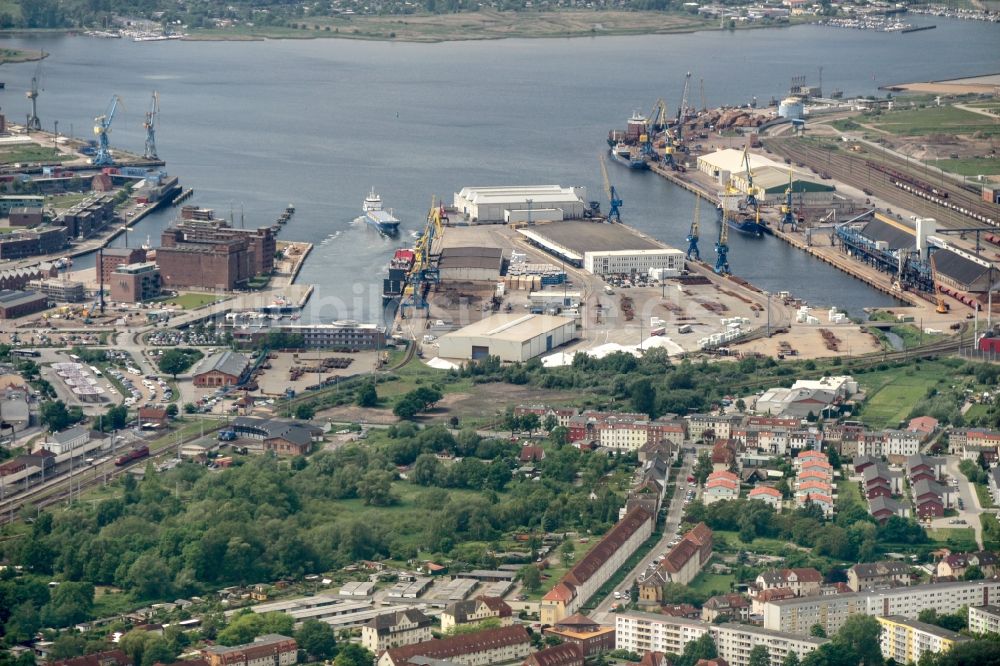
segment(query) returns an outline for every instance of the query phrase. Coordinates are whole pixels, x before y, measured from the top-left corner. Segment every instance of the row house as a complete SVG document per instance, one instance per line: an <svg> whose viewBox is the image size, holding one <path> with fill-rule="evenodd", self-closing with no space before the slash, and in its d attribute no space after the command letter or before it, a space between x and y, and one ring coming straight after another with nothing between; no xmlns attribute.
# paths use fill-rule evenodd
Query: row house
<svg viewBox="0 0 1000 666"><path fill-rule="evenodd" d="M540 606L541 623L552 625L575 612L606 583L613 573L619 569L651 534L656 515L640 507L628 512L584 557L580 559L542 599Z"/></svg>
<svg viewBox="0 0 1000 666"><path fill-rule="evenodd" d="M883 525L891 516L895 516L906 519L909 515L909 510L907 506L896 500L890 497L878 496L874 496L868 500L869 508L869 512L876 521Z"/></svg>
<svg viewBox="0 0 1000 666"><path fill-rule="evenodd" d="M728 439L732 437L732 429L742 423L743 417L739 415L726 415L692 414L685 417L687 424L689 438L693 441Z"/></svg>
<svg viewBox="0 0 1000 666"><path fill-rule="evenodd" d="M948 435L951 452L960 456L964 459L977 460L981 454L990 465L995 464L998 460L998 450L1000 450L1000 431L978 428L952 430Z"/></svg>
<svg viewBox="0 0 1000 666"><path fill-rule="evenodd" d="M953 553L946 556L937 563L936 574L938 578L952 577L957 579L962 577L970 566L978 566L986 578L994 577L1000 570L1000 563L997 552L987 551L968 553Z"/></svg>
<svg viewBox="0 0 1000 666"><path fill-rule="evenodd" d="M643 414L623 414L591 411L587 411L567 419L567 426L570 442L597 442L602 446L620 452L638 451L649 443L665 441L680 447L687 438L687 426L684 421L668 418L652 420Z"/></svg>
<svg viewBox="0 0 1000 666"><path fill-rule="evenodd" d="M916 516L923 519L937 518L943 516L946 509L952 508L955 498L955 488L932 481L922 479L911 485L911 494Z"/></svg>
<svg viewBox="0 0 1000 666"><path fill-rule="evenodd" d="M699 523L685 534L677 544L671 549L653 572L639 579L639 605L644 606L657 606L662 600L662 588L667 583L675 583L685 585L695 578L712 556L713 536L711 529L703 523Z"/></svg>
<svg viewBox="0 0 1000 666"><path fill-rule="evenodd" d="M486 621L496 622L501 626L508 626L513 623L513 613L511 607L500 597L479 596L473 599L459 601L448 606L441 614L440 619L442 632L449 633L459 626L467 626L476 625Z"/></svg>
<svg viewBox="0 0 1000 666"><path fill-rule="evenodd" d="M920 454L907 457L905 465L906 473L911 485L922 478L931 481L939 481L943 479L945 466L944 458L928 456Z"/></svg>
<svg viewBox="0 0 1000 666"><path fill-rule="evenodd" d="M707 477L702 498L705 505L719 501L732 500L738 499L739 495L740 483L739 478L736 474L726 471L714 471Z"/></svg>
<svg viewBox="0 0 1000 666"><path fill-rule="evenodd" d="M805 506L807 502L819 506L826 517L833 516L835 495L833 485L833 470L825 455L818 451L812 450L804 450L799 452L793 462L797 472L794 489L794 498L796 506L800 507Z"/></svg>
<svg viewBox="0 0 1000 666"><path fill-rule="evenodd" d="M584 666L585 662L583 650L577 643L564 643L540 650L532 654L522 662L521 666Z"/></svg>
<svg viewBox="0 0 1000 666"><path fill-rule="evenodd" d="M910 585L912 581L911 567L906 563L899 561L880 561L880 562L856 564L849 568L847 574L847 585L854 592L871 589L877 589Z"/></svg>
<svg viewBox="0 0 1000 666"><path fill-rule="evenodd" d="M820 594L823 580L822 575L819 571L813 568L793 568L789 569L779 569L763 572L755 579L755 593L781 588L791 590L796 597L810 596L816 596Z"/></svg>
<svg viewBox="0 0 1000 666"><path fill-rule="evenodd" d="M544 423L546 417L551 416L555 417L558 426L564 427L568 427L569 421L577 413L575 409L571 408L559 408L549 407L545 405L520 405L514 408L514 416L519 417L525 416L531 414L538 416L540 422Z"/></svg>
<svg viewBox="0 0 1000 666"><path fill-rule="evenodd" d="M902 494L904 485L904 474L900 471L891 469L884 463L880 461L872 465L865 466L862 475L862 489L867 500L876 495L887 496L897 496Z"/></svg>
<svg viewBox="0 0 1000 666"><path fill-rule="evenodd" d="M518 625L490 629L412 644L390 649L378 656L375 666L408 666L414 657L424 657L430 660L449 660L469 666L482 666L524 660L531 652L531 638L524 626Z"/></svg>

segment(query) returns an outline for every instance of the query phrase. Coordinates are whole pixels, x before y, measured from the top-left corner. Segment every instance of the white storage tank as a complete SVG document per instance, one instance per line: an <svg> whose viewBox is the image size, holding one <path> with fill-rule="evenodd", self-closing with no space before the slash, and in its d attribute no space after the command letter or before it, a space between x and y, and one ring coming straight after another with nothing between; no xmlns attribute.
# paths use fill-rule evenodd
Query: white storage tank
<svg viewBox="0 0 1000 666"><path fill-rule="evenodd" d="M803 103L799 98L793 97L788 97L779 104L778 115L783 118L790 120L801 120L804 116L804 107Z"/></svg>

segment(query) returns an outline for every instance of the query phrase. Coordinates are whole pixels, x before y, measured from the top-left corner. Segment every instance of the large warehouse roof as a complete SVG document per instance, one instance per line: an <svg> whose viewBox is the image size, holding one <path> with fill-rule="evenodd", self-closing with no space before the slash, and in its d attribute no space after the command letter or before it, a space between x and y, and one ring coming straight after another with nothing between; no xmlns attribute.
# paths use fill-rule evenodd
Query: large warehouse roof
<svg viewBox="0 0 1000 666"><path fill-rule="evenodd" d="M581 258L585 252L631 250L641 250L664 249L664 246L644 237L638 235L622 225L594 222L558 222L519 230L524 235L545 245L552 244L570 251Z"/></svg>
<svg viewBox="0 0 1000 666"><path fill-rule="evenodd" d="M526 315L500 313L491 316L458 330L445 334L442 339L449 337L478 337L517 342L521 342L548 333L574 321L566 317L530 314Z"/></svg>
<svg viewBox="0 0 1000 666"><path fill-rule="evenodd" d="M754 186L762 188L768 193L784 193L788 187L789 179L789 170L785 168L767 166L759 169L754 168L753 175ZM804 177L800 174L792 171L792 189L793 193L812 192L827 192L834 191L835 187Z"/></svg>
<svg viewBox="0 0 1000 666"><path fill-rule="evenodd" d="M698 157L698 161L711 165L717 169L734 173L745 171L743 163L743 150L728 148ZM768 158L751 152L749 158L751 168L755 171L760 168L771 166L778 167L782 166Z"/></svg>
<svg viewBox="0 0 1000 666"><path fill-rule="evenodd" d="M556 185L543 185L539 186L510 186L488 187L465 187L455 195L456 201L460 199L475 205L496 204L519 204L527 206L529 199L534 207L543 208L547 204L564 202L568 199L583 201L578 189Z"/></svg>
<svg viewBox="0 0 1000 666"><path fill-rule="evenodd" d="M461 268L491 268L499 270L502 263L502 252L501 248L479 247L455 247L453 248L445 248L442 252L441 258L438 265L440 269Z"/></svg>
<svg viewBox="0 0 1000 666"><path fill-rule="evenodd" d="M916 238L915 231L909 229L901 223L895 222L887 222L876 217L866 224L861 232L863 236L873 241L886 241L891 249L895 250L900 249L913 250L916 246Z"/></svg>
<svg viewBox="0 0 1000 666"><path fill-rule="evenodd" d="M946 276L958 283L970 286L991 270L987 267L965 258L955 253L945 249L940 249L934 252L933 257L936 270L941 274Z"/></svg>

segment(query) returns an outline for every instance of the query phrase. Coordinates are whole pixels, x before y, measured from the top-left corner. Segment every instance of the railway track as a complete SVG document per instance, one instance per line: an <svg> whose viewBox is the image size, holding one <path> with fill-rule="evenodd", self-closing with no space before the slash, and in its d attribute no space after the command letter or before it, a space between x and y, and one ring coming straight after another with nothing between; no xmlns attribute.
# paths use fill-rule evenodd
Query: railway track
<svg viewBox="0 0 1000 666"><path fill-rule="evenodd" d="M67 476L51 486L35 489L29 488L27 492L9 498L0 503L0 527L16 520L18 511L26 504L30 503L39 508L44 508L58 504L68 499L71 493L76 494L83 491L114 480L126 473L133 467L143 466L151 460L161 460L171 455L175 456L180 447L202 438L203 434L199 433L188 436L181 440L164 444L158 448L151 447L150 455L119 467L114 465L114 461L110 459L99 466L85 468L71 476ZM220 428L222 423L213 423L205 426L204 433L209 434Z"/></svg>
<svg viewBox="0 0 1000 666"><path fill-rule="evenodd" d="M841 153L793 139L772 138L764 140L764 145L779 156L790 160L797 165L809 166L818 173L853 186L885 200L894 202L920 215L936 218L944 227L963 228L974 226L990 226L982 220L1000 218L1000 209L983 201L969 191L946 181L935 185L927 175L902 163L871 152L855 155ZM937 190L947 192L941 203L934 202L939 197L929 197L893 184L893 177L888 173L878 170L880 166L908 176L915 181L927 183ZM954 208L964 208L972 214L961 213Z"/></svg>

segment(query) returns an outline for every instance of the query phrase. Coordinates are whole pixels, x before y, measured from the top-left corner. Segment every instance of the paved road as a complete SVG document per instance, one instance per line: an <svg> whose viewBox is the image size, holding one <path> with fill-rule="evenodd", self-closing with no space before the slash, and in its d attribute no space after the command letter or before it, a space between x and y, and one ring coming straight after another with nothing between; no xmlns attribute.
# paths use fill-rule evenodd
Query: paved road
<svg viewBox="0 0 1000 666"><path fill-rule="evenodd" d="M947 474L950 478L958 480L958 486L959 496L962 500L964 508L958 511L958 518L967 521L967 525L974 530L977 543L980 549L983 549L982 527L979 515L984 512L972 483L961 473L958 465L960 461L959 456L949 455L945 457ZM955 524L948 522L956 518L940 518L932 521L932 527L939 528L961 528L966 526L962 524Z"/></svg>
<svg viewBox="0 0 1000 666"><path fill-rule="evenodd" d="M663 535L656 545L636 566L626 577L624 582L617 589L630 589L633 580L637 579L638 575L650 570L649 565L661 555L669 551L669 542L675 538L675 533L683 517L684 507L684 499L689 487L686 480L690 473L696 457L689 454L685 454L682 465L677 474L677 484L674 495L668 510L663 530ZM601 601L590 615L593 620L613 626L615 622L614 614L610 612L610 607L615 601L613 589L605 599Z"/></svg>

